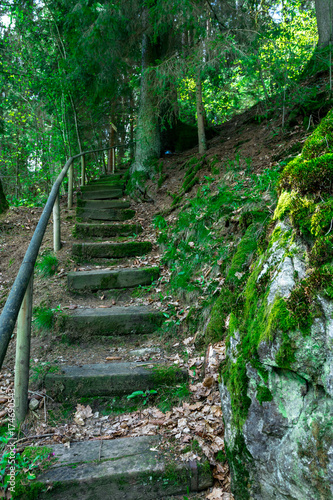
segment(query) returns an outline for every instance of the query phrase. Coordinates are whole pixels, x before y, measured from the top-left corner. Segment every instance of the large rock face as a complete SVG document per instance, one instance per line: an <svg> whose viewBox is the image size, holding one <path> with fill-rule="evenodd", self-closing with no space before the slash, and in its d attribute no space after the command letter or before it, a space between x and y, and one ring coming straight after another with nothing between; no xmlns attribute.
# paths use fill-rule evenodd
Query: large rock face
<svg viewBox="0 0 333 500"><path fill-rule="evenodd" d="M309 153L312 137L305 146L306 156L299 157L288 169L281 182L283 190L270 228L272 232L268 238L268 246L253 266L242 296L244 300L242 314L231 316L227 341L227 359L222 369L220 389L225 426L225 444L232 475L233 491L236 499L270 500L333 499L333 285L333 249L331 237L333 214L331 191L333 176L326 162L327 154L318 145L313 156ZM306 177L308 170L301 171L302 162L307 167L310 161L317 162L315 167L321 168L320 157L325 159L319 194L317 181L314 193ZM324 124L326 135L331 129L332 117L329 115Z"/></svg>

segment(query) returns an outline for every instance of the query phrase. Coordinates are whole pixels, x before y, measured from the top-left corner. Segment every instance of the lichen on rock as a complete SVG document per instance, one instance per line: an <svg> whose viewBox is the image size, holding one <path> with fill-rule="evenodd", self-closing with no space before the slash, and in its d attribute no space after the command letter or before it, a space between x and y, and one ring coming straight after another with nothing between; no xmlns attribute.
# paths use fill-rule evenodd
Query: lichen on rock
<svg viewBox="0 0 333 500"><path fill-rule="evenodd" d="M246 283L237 300L242 304L242 309L225 311L230 317L227 335L227 357L221 369L220 391L225 425L226 450L232 474L233 491L236 499L333 499L333 241L333 157L329 145L333 140L333 110L327 116L304 145L301 155L287 165L279 183L279 201L269 227L267 248L252 265Z"/></svg>

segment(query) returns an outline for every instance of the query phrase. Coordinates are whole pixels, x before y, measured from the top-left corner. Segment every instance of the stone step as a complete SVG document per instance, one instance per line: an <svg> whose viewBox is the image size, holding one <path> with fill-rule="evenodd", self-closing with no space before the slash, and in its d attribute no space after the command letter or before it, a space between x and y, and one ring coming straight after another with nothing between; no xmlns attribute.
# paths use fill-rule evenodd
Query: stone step
<svg viewBox="0 0 333 500"><path fill-rule="evenodd" d="M38 499L71 500L75 498L82 500L108 499L113 500L150 500L165 499L177 494L185 494L202 491L213 485L213 478L207 461L203 463L194 461L186 462L172 460L157 449L161 442L161 436L141 436L107 440L98 440L73 442L68 448L61 444L52 446L52 452L57 460L51 467L37 476L38 492ZM32 482L26 486L27 497L35 486Z"/></svg>
<svg viewBox="0 0 333 500"><path fill-rule="evenodd" d="M118 199L123 197L123 190L121 189L106 189L104 186L103 190L93 191L83 191L79 197L83 200L91 200L114 199Z"/></svg>
<svg viewBox="0 0 333 500"><path fill-rule="evenodd" d="M73 291L96 290L106 290L118 288L130 288L138 286L145 286L149 285L159 277L160 270L157 266L152 268L134 268L111 270L97 270L73 272L69 272L67 275L68 288Z"/></svg>
<svg viewBox="0 0 333 500"><path fill-rule="evenodd" d="M89 183L90 184L93 182L107 182L111 180L115 180L117 181L120 179L122 179L124 174L120 172L116 172L115 174L102 175L99 177L91 180Z"/></svg>
<svg viewBox="0 0 333 500"><path fill-rule="evenodd" d="M116 306L109 308L94 308L77 309L70 313L62 314L58 318L59 331L68 332L72 338L81 339L86 339L92 335L109 336L116 335L141 334L146 334L154 332L163 322L165 318L162 312L143 306L120 307Z"/></svg>
<svg viewBox="0 0 333 500"><path fill-rule="evenodd" d="M78 207L82 208L97 209L108 209L112 208L117 209L125 209L130 207L130 202L121 200L83 200L79 198L78 197L77 203Z"/></svg>
<svg viewBox="0 0 333 500"><path fill-rule="evenodd" d="M104 179L108 179L118 175L124 176L125 175L129 172L129 168L120 168L115 171L115 173L109 173L100 175L99 179L103 180Z"/></svg>
<svg viewBox="0 0 333 500"><path fill-rule="evenodd" d="M132 242L112 243L107 242L103 243L75 243L72 247L72 255L78 258L88 259L103 258L116 258L140 256L150 252L152 248L151 242L144 241L146 242L130 241Z"/></svg>
<svg viewBox="0 0 333 500"><path fill-rule="evenodd" d="M106 178L95 179L91 181L86 185L97 185L102 184L107 185L111 183L120 182L124 183L124 176L121 174L115 174Z"/></svg>
<svg viewBox="0 0 333 500"><path fill-rule="evenodd" d="M83 207L85 208L78 207L76 211L76 215L78 220L84 220L82 221L93 220L118 221L124 221L132 219L135 215L135 210L129 209L116 209L112 208L102 209L98 209Z"/></svg>
<svg viewBox="0 0 333 500"><path fill-rule="evenodd" d="M119 189L123 190L124 188L124 182L116 181L109 181L108 183L94 184L90 184L83 186L80 187L81 192L100 191L108 189Z"/></svg>
<svg viewBox="0 0 333 500"><path fill-rule="evenodd" d="M145 391L153 389L158 389L159 386L170 386L184 382L188 380L188 376L186 372L176 368L171 371L168 382L168 371L162 364L154 368L148 368L152 363L119 362L115 363L109 363L104 363L76 366L69 366L53 367L52 371L48 372L45 378L45 387L48 395L58 401L70 400L82 397L100 397L123 396L129 395L136 391ZM53 370L59 368L59 372Z"/></svg>
<svg viewBox="0 0 333 500"><path fill-rule="evenodd" d="M119 236L131 236L135 234L139 234L143 231L141 226L137 224L102 224L76 223L74 231L74 235L77 237L90 238L94 237L103 238L109 238Z"/></svg>

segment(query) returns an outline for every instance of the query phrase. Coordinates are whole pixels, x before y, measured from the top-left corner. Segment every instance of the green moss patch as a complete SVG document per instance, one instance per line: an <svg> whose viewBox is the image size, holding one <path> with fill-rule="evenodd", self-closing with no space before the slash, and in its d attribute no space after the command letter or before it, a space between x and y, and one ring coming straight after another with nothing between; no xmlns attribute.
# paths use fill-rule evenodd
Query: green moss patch
<svg viewBox="0 0 333 500"><path fill-rule="evenodd" d="M300 156L289 163L284 170L279 183L280 189L293 189L303 194L324 193L332 193L333 181L333 153L328 153L320 157L307 160Z"/></svg>
<svg viewBox="0 0 333 500"><path fill-rule="evenodd" d="M268 402L272 401L273 397L273 396L269 389L265 386L263 386L259 385L257 388L257 392L256 397L260 404L261 404L264 402Z"/></svg>

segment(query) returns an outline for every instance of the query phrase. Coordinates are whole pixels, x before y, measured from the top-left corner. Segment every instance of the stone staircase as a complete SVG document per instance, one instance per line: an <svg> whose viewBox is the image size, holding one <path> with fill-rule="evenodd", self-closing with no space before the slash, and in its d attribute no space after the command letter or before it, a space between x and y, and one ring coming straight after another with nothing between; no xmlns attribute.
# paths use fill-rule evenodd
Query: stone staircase
<svg viewBox="0 0 333 500"><path fill-rule="evenodd" d="M106 441L101 440L72 443L69 449L61 445L54 446L53 451L57 459L57 463L38 477L38 482L48 486L48 491L37 498L70 499L77 497L84 500L91 500L96 498L137 500L141 499L154 500L167 498L171 495L200 491L212 485L212 477L209 469L196 461L178 462L170 454L157 450L162 438L158 436L142 436ZM92 266L121 258L122 267L127 258L144 255L151 251L153 245L148 241L122 240L127 237L140 234L143 230L138 224L122 223L133 218L136 212L130 208L130 202L123 199L126 171L121 173L105 176L83 188L77 204L77 222L74 235L84 241L73 244L72 253L74 258L81 263L88 263ZM60 402L81 397L107 397L128 395L135 391L147 391L163 383L163 379L156 379L154 368L146 363L114 362L61 367L61 371L49 371L44 381L48 395ZM100 308L79 308L61 315L59 327L64 336L79 342L107 336L138 336L153 333L163 324L164 316L162 312L146 306L124 306ZM69 291L83 294L98 290L129 289L149 285L158 278L160 272L158 267L132 268L121 267L114 269L95 269L67 273ZM179 370L175 383L186 381L188 374Z"/></svg>

